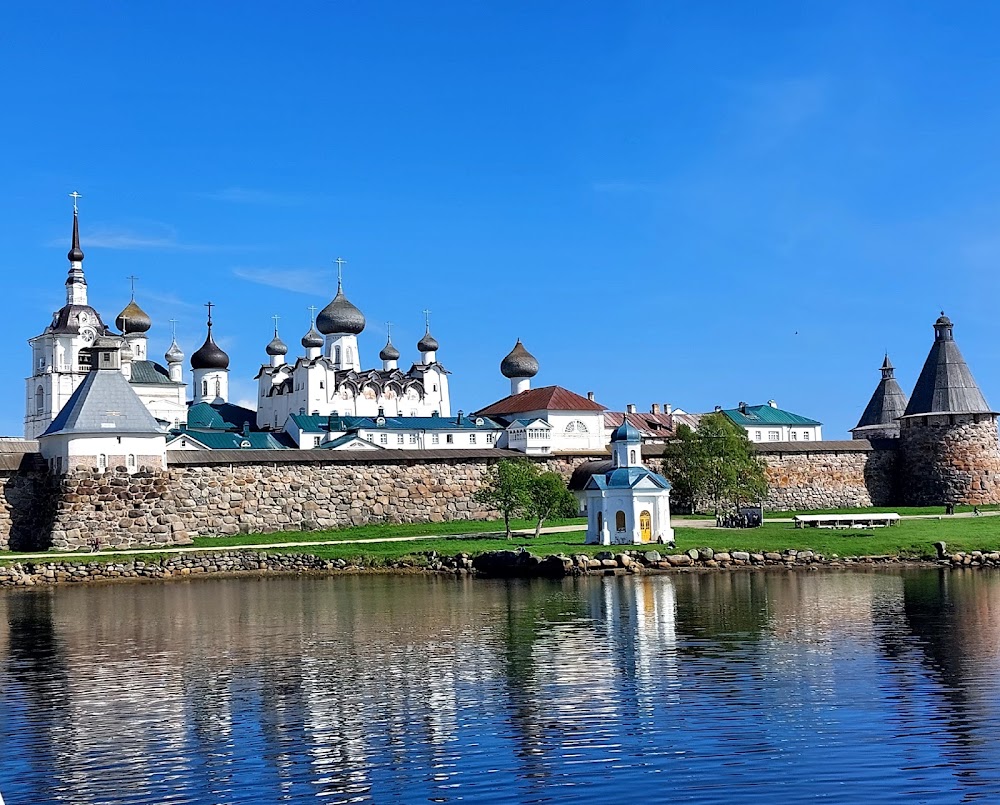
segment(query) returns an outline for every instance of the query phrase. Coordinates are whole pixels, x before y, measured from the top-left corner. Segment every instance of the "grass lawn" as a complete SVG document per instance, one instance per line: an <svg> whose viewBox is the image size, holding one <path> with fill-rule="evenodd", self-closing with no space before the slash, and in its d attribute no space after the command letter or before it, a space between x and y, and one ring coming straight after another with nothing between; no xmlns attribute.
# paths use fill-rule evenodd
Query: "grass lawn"
<svg viewBox="0 0 1000 805"><path fill-rule="evenodd" d="M790 523L768 523L757 529L676 528L677 552L707 546L716 550L762 552L796 549L844 557L872 555L894 555L911 558L934 558L933 542L946 541L949 551L1000 550L1000 517L905 520L893 527L868 530L797 529ZM206 537L195 540L198 547L225 549L248 547L269 543L348 539L369 540L379 537L413 536L440 533L441 538L398 542L372 542L368 544L312 545L271 550L275 553L302 553L374 566L411 557L422 557L431 551L444 555L524 548L537 555L589 553L623 548L584 544L584 531L548 533L537 538L516 534L509 542L497 529L497 522L465 521L438 524L376 525L322 532L285 532L216 538ZM151 563L167 555L96 557L81 552L73 561L129 561L134 558ZM651 545L634 548L656 550L663 554L672 552L664 546ZM584 520L575 519L552 524L579 524ZM519 520L519 529L531 525ZM0 562L7 558L0 552Z"/></svg>
<svg viewBox="0 0 1000 805"><path fill-rule="evenodd" d="M219 537L197 537L192 544L197 547L247 546L279 542L301 542L324 540L365 540L390 537L433 535L498 534L502 540L504 528L502 521L450 521L452 522L397 524L383 523L323 531L293 532L276 532L268 534L247 534ZM543 527L554 527L586 524L586 518L546 520ZM535 526L534 521L512 520L511 525L515 531L529 530L533 533Z"/></svg>

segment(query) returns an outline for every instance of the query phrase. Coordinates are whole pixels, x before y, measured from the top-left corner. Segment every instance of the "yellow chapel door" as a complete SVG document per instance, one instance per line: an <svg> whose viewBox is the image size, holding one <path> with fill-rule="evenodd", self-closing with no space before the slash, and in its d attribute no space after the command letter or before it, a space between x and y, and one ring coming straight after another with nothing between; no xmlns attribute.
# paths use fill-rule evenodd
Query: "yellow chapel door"
<svg viewBox="0 0 1000 805"><path fill-rule="evenodd" d="M651 516L649 510L643 510L640 514L640 520L641 542L649 542L651 539Z"/></svg>

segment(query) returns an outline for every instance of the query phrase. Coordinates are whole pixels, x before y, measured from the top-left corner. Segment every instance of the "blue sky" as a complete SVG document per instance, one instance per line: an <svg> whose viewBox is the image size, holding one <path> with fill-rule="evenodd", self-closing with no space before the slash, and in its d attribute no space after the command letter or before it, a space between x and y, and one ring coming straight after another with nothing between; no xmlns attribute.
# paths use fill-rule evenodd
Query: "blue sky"
<svg viewBox="0 0 1000 805"><path fill-rule="evenodd" d="M137 299L153 318L151 353L163 355L173 317L188 356L204 339L204 301L215 301L218 339L231 355L231 397L250 400L275 313L286 341L295 345L308 326L308 305L325 306L336 290L332 259L344 256L347 295L369 318L360 342L366 365L375 365L388 319L404 360L413 359L428 307L442 363L453 372L453 407L469 411L509 392L497 364L520 336L542 364L535 385L561 384L614 408L667 402L694 411L769 400L824 422L826 438L844 437L868 402L886 348L908 393L930 346L933 320L943 308L956 323L956 337L990 403L1000 406L998 292L1000 288L1000 62L996 50L1000 5L892 3L472 2L449 2L198 3L6 4L0 16L3 175L0 255L14 380L1 392L0 433L20 434L31 338L63 302L73 189L81 191L81 232L92 302L109 323L128 300L128 274L138 275Z"/></svg>

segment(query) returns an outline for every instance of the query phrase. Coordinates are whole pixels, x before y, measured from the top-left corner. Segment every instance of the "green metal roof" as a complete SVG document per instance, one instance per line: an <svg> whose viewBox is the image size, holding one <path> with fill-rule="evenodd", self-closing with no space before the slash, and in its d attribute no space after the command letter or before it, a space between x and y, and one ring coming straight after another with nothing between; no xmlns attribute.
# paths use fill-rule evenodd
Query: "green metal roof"
<svg viewBox="0 0 1000 805"><path fill-rule="evenodd" d="M168 370L160 365L152 361L142 360L132 361L130 382L133 384L180 385L170 380Z"/></svg>
<svg viewBox="0 0 1000 805"><path fill-rule="evenodd" d="M774 426L822 426L820 422L765 404L764 405L748 406L742 409L723 409L722 413L726 415L731 421L742 427L748 428Z"/></svg>
<svg viewBox="0 0 1000 805"><path fill-rule="evenodd" d="M227 424L215 409L207 403L197 403L190 406L188 412L187 423L189 428L196 428L211 429L224 431L233 426Z"/></svg>
<svg viewBox="0 0 1000 805"><path fill-rule="evenodd" d="M376 417L332 417L334 424L334 431L351 431L363 428L391 431L401 430L499 430L503 427L489 418L480 417L482 424L477 425L475 416L464 415L459 423L456 417L384 417L385 425L378 425ZM331 418L324 416L293 414L289 416L303 432L324 432L329 430L328 423Z"/></svg>
<svg viewBox="0 0 1000 805"><path fill-rule="evenodd" d="M241 433L237 432L197 432L188 430L179 435L179 437L188 438L214 450L221 449L285 449L270 433L258 432Z"/></svg>

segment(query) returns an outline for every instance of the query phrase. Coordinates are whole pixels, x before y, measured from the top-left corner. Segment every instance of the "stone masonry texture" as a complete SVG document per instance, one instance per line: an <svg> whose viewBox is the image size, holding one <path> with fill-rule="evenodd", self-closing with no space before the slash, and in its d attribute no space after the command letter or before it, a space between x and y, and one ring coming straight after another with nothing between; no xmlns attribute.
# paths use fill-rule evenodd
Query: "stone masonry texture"
<svg viewBox="0 0 1000 805"><path fill-rule="evenodd" d="M327 529L376 522L429 522L496 517L495 513L473 500L490 466L502 457L437 457L423 458L401 457L368 462L355 460L264 461L257 457L230 463L189 458L165 471L148 470L139 473L79 471L57 479L40 470L0 470L0 549L33 550L55 548L63 550L185 544L195 536ZM901 438L873 444L865 442L772 446L759 451L767 466L770 489L765 508L778 510L954 502L977 503L1000 502L1000 455L994 418L968 415L967 420L939 428L904 428ZM532 459L541 469L557 471L566 480L580 463L602 456L576 455ZM659 459L649 458L650 468L660 470Z"/></svg>

